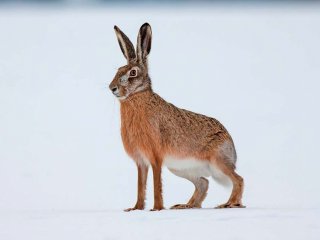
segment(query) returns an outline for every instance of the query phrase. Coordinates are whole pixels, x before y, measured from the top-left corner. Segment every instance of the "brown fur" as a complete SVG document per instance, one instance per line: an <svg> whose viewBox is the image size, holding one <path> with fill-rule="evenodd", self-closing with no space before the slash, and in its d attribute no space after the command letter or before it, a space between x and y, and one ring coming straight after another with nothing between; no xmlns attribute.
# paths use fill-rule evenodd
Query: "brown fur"
<svg viewBox="0 0 320 240"><path fill-rule="evenodd" d="M189 180L194 184L195 188L195 189L194 193L190 199L187 204L177 204L171 207L171 209L176 209L195 208L201 208L201 205L205 198L207 194L208 186L209 181L205 178L201 177L196 180L190 178L186 178ZM179 175L179 173L173 170L171 170L172 172L178 176L183 177L185 177L183 175Z"/></svg>
<svg viewBox="0 0 320 240"><path fill-rule="evenodd" d="M116 26L115 28L121 48L129 64L120 68L109 87L120 100L121 106L121 134L124 147L129 156L136 161L138 169L138 198L135 207L127 209L127 211L144 208L146 181L148 165L152 166L154 185L154 211L163 209L161 174L161 168L166 155L174 156L182 160L191 157L212 164L223 172L233 182L233 190L228 202L218 207L242 207L241 201L243 189L243 179L235 173L236 154L232 138L222 124L216 119L175 107L163 99L152 90L150 78L148 74L147 57L151 48L151 28L148 24L144 24L139 31L136 59L132 59L132 44L128 43L128 38ZM181 208L200 207L206 195L208 187L208 182L204 177L189 180L195 184L195 192L187 204L179 204L172 208ZM132 69L137 70L136 76L131 77ZM234 158L224 152L232 152ZM229 148L223 150L227 142ZM179 176L178 172L173 172Z"/></svg>

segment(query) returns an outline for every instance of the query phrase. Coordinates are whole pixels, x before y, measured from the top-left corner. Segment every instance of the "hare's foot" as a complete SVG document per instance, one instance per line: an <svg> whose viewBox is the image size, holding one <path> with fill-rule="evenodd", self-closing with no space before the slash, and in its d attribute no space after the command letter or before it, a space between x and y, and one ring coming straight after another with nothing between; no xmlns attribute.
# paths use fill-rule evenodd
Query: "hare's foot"
<svg viewBox="0 0 320 240"><path fill-rule="evenodd" d="M128 208L123 210L123 211L128 212L134 211L137 210L143 210L143 208L138 208L134 207L132 208Z"/></svg>
<svg viewBox="0 0 320 240"><path fill-rule="evenodd" d="M149 210L151 211L160 211L166 209L163 207L158 207L160 208L155 208Z"/></svg>
<svg viewBox="0 0 320 240"><path fill-rule="evenodd" d="M177 204L169 208L172 209L188 209L197 208L201 208L194 205L188 204Z"/></svg>
<svg viewBox="0 0 320 240"><path fill-rule="evenodd" d="M125 212L128 212L136 210L142 210L144 209L139 209L135 207L131 208L124 209Z"/></svg>
<svg viewBox="0 0 320 240"><path fill-rule="evenodd" d="M142 210L145 208L141 207L132 207L134 208L128 208L123 210L126 212L128 212L136 210Z"/></svg>
<svg viewBox="0 0 320 240"><path fill-rule="evenodd" d="M216 209L229 208L245 208L245 206L240 203L231 203L227 202L227 203L219 205L216 207L215 207Z"/></svg>

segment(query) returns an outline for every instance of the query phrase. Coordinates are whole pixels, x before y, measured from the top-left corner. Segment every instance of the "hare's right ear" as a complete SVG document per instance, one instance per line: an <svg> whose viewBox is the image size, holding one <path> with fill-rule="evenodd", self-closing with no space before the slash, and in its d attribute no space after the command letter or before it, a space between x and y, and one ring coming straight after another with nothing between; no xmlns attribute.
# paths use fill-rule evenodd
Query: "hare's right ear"
<svg viewBox="0 0 320 240"><path fill-rule="evenodd" d="M147 56L149 55L151 48L152 34L151 27L148 23L144 23L141 27L139 31L137 42L137 57L139 62L145 63L147 60Z"/></svg>
<svg viewBox="0 0 320 240"><path fill-rule="evenodd" d="M136 56L133 44L131 42L127 36L116 26L114 26L114 28L119 44L122 51L124 55L128 62L128 63L135 60Z"/></svg>

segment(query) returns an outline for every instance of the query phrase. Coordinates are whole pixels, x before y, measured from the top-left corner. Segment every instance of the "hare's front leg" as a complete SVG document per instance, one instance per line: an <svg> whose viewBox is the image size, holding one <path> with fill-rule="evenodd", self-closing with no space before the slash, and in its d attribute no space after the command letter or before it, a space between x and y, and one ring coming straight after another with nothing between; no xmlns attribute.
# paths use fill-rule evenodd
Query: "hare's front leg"
<svg viewBox="0 0 320 240"><path fill-rule="evenodd" d="M162 187L161 174L162 168L161 164L157 163L153 163L155 164L152 164L153 175L154 187L154 205L153 209L150 210L153 211L158 211L164 209L163 204L162 191Z"/></svg>
<svg viewBox="0 0 320 240"><path fill-rule="evenodd" d="M148 171L148 166L147 166L143 164L138 164L137 162L138 176L138 192L137 201L134 207L132 208L125 209L124 211L141 210L143 210L145 206L146 187Z"/></svg>

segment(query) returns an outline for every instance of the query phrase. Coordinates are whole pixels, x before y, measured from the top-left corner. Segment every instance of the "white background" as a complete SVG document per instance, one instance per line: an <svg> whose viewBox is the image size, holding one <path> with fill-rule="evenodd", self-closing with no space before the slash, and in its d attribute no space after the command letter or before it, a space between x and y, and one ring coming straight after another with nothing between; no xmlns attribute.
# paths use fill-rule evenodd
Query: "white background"
<svg viewBox="0 0 320 240"><path fill-rule="evenodd" d="M128 7L76 9L24 9L6 8L0 9L0 239L138 239L212 238L223 239L293 239L320 239L319 149L320 25L320 6L280 6L230 7L213 5L205 7ZM210 180L209 193L201 210L122 213L122 209L133 206L136 198L136 167L123 150L120 134L119 104L107 88L118 68L126 63L115 37L113 27L116 23L135 44L138 29L146 20L152 25L153 43L149 62L154 91L177 106L217 118L226 126L234 139L238 154L238 172L245 180L244 203L248 209L216 210L211 208L228 200L230 191ZM171 174L165 168L163 176L165 207L186 202L193 192L192 184ZM152 176L150 171L148 190L147 208L152 208Z"/></svg>

